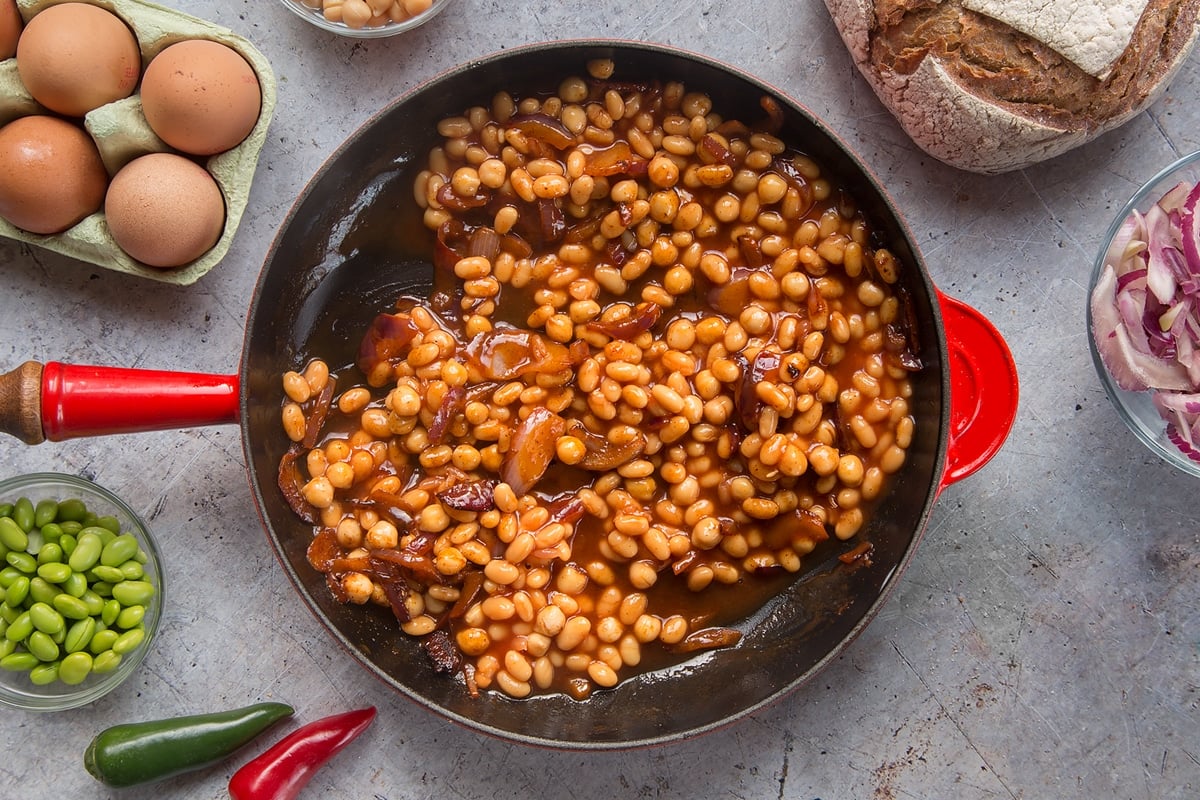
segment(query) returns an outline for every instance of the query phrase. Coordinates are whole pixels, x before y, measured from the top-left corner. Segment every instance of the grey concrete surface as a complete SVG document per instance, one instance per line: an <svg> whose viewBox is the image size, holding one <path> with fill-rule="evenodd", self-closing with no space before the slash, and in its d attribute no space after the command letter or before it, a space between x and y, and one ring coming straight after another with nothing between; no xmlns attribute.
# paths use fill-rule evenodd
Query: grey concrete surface
<svg viewBox="0 0 1200 800"><path fill-rule="evenodd" d="M0 476L52 469L86 475L118 492L152 522L164 553L171 592L158 642L135 678L90 707L51 715L0 711L0 797L219 798L243 757L158 786L115 792L95 783L83 770L81 754L95 731L117 722L281 699L294 704L302 721L370 702L380 707L380 722L316 777L305 796L391 800L546 797L1040 800L1044 798L1192 798L1200 796L1200 555L1195 481L1161 464L1122 426L1097 381L1088 353L1084 316L1087 275L1100 237L1119 204L1160 166L1200 146L1200 55L1192 56L1162 100L1122 128L1051 163L993 178L946 168L917 150L855 72L821 0L589 2L462 0L431 24L399 38L366 43L337 38L305 25L273 0L172 0L173 5L246 35L270 59L279 78L279 103L240 231L223 263L191 288L163 287L9 241L0 242L0 372L32 359L225 373L236 372L248 303L267 248L294 198L340 141L390 99L452 65L519 43L584 36L619 37L665 43L714 55L776 85L823 117L877 172L906 213L941 290L982 310L1008 339L1023 381L1019 415L1007 445L985 469L943 491L919 551L882 614L814 683L734 726L687 742L642 751L587 754L542 751L483 738L396 696L343 654L300 603L270 550L249 493L238 429L232 426L24 446L6 436L0 446Z"/></svg>

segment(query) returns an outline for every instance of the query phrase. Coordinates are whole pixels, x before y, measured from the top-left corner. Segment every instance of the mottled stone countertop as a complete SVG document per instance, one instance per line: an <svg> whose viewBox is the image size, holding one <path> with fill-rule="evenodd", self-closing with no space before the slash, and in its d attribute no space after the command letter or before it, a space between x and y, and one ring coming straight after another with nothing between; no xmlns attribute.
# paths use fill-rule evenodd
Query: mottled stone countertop
<svg viewBox="0 0 1200 800"><path fill-rule="evenodd" d="M906 216L939 289L980 309L1007 338L1021 377L1019 415L1004 449L978 473L945 489L935 505L920 548L879 617L815 681L734 725L685 742L632 752L550 752L487 738L441 718L388 689L339 649L300 602L267 543L250 493L237 426L115 436L28 447L6 437L0 453L0 477L44 469L83 474L116 491L151 521L169 568L170 596L159 639L137 675L111 695L83 709L48 715L0 711L0 794L9 797L116 797L83 771L81 752L97 729L122 721L241 705L266 697L286 699L304 720L370 702L381 710L377 726L318 775L307 796L366 799L570 797L1034 800L1069 797L1159 800L1200 796L1200 548L1195 481L1158 461L1122 426L1094 373L1084 328L1087 279L1099 239L1123 201L1161 166L1200 146L1200 55L1191 57L1161 100L1117 131L1037 167L990 178L940 165L914 146L856 71L821 1L573 3L463 0L415 33L369 42L338 38L308 26L272 0L169 0L171 5L234 30L266 54L278 77L278 103L241 226L224 261L192 287L160 285L10 241L0 242L0 372L31 359L224 373L238 370L248 305L267 250L295 198L324 161L352 131L393 98L458 63L517 44L582 36L661 42L714 56L779 87L825 120L881 178ZM210 770L118 795L122 798L224 797L237 758Z"/></svg>

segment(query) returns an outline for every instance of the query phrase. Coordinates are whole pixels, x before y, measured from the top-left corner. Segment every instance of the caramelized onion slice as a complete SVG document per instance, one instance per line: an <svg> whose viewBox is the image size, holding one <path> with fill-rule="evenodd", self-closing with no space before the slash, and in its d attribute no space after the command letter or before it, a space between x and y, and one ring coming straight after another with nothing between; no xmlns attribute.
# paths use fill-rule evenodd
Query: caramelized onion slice
<svg viewBox="0 0 1200 800"><path fill-rule="evenodd" d="M587 470L603 472L614 469L638 457L644 452L646 445L645 436L640 433L628 442L618 445L610 441L606 436L590 431L581 421L573 420L567 424L567 433L581 440L586 448L583 460L577 465Z"/></svg>
<svg viewBox="0 0 1200 800"><path fill-rule="evenodd" d="M408 347L417 334L417 328L408 314L401 312L391 314L380 314L375 317L361 341L356 361L358 368L369 377L377 365L401 360L406 356Z"/></svg>
<svg viewBox="0 0 1200 800"><path fill-rule="evenodd" d="M565 432L567 423L562 417L546 408L538 406L516 427L512 439L511 448L501 464L501 476L518 496L528 493L543 476L555 457L557 440Z"/></svg>
<svg viewBox="0 0 1200 800"><path fill-rule="evenodd" d="M609 146L602 148L589 148L584 151L585 158L583 171L587 176L604 177L618 175L639 176L647 173L649 161L635 154L627 141L620 140Z"/></svg>
<svg viewBox="0 0 1200 800"><path fill-rule="evenodd" d="M449 387L428 428L428 440L431 445L440 445L444 439L455 416L462 411L466 404L466 391L462 385Z"/></svg>
<svg viewBox="0 0 1200 800"><path fill-rule="evenodd" d="M532 332L509 327L498 327L492 330L475 335L465 349L469 365L483 380L510 381L529 373L553 373L572 367L570 353L566 347Z"/></svg>
<svg viewBox="0 0 1200 800"><path fill-rule="evenodd" d="M680 642L670 647L671 651L675 653L689 653L698 651L733 646L741 640L741 633L735 629L727 628L704 628L690 633Z"/></svg>
<svg viewBox="0 0 1200 800"><path fill-rule="evenodd" d="M438 499L446 506L455 510L464 511L484 512L494 508L494 493L497 482L488 480L463 481L437 494Z"/></svg>
<svg viewBox="0 0 1200 800"><path fill-rule="evenodd" d="M594 321L587 323L588 329L597 332L602 333L614 339L629 341L653 327L661 317L662 307L654 303L648 302L642 302L635 307L630 315L619 320L613 321Z"/></svg>
<svg viewBox="0 0 1200 800"><path fill-rule="evenodd" d="M734 359L743 366L741 380L734 401L742 425L750 432L758 431L760 418L765 404L758 398L756 386L773 374L776 378L781 360L780 354L764 348L758 352L752 360L748 362L738 353Z"/></svg>
<svg viewBox="0 0 1200 800"><path fill-rule="evenodd" d="M296 462L308 450L298 445L293 444L281 459L277 479L278 485L291 510L304 522L311 525L316 524L319 518L316 508L306 501L302 493L302 487L304 482Z"/></svg>
<svg viewBox="0 0 1200 800"><path fill-rule="evenodd" d="M510 119L508 126L519 131L527 137L540 141L558 150L563 150L575 144L575 137L558 119L542 113L516 114Z"/></svg>

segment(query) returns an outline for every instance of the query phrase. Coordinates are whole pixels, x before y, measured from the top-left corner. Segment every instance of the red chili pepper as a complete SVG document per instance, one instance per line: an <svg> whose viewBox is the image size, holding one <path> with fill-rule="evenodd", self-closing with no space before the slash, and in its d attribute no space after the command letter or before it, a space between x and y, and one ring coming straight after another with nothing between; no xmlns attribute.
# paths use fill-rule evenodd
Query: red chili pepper
<svg viewBox="0 0 1200 800"><path fill-rule="evenodd" d="M233 800L294 800L321 767L367 728L377 715L373 706L320 719L298 728L241 768L230 778L229 791Z"/></svg>

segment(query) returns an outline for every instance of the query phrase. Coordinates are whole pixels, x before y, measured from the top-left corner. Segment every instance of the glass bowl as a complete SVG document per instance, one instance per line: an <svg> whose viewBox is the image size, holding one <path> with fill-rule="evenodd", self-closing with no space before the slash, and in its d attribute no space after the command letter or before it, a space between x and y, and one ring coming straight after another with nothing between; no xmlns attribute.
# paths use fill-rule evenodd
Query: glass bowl
<svg viewBox="0 0 1200 800"><path fill-rule="evenodd" d="M398 22L389 22L383 25L371 27L353 27L341 21L332 21L326 18L320 7L322 0L308 0L314 7L301 0L280 0L287 8L310 23L324 30L343 36L354 38L382 38L396 35L423 25L442 11L453 0L434 0L428 9Z"/></svg>
<svg viewBox="0 0 1200 800"><path fill-rule="evenodd" d="M1094 364L1107 395L1123 421L1141 442L1165 462L1185 473L1200 477L1200 463L1188 457L1169 437L1169 426L1153 404L1153 391L1130 391L1119 386L1102 359L1096 342L1093 296L1106 264L1113 260L1109 252L1120 233L1123 224L1135 210L1143 214L1168 192L1182 182L1193 185L1200 181L1200 152L1195 152L1181 158L1162 169L1137 190L1115 217L1102 240L1089 282L1087 312L1088 341Z"/></svg>
<svg viewBox="0 0 1200 800"><path fill-rule="evenodd" d="M106 672L88 671L82 681L72 684L56 679L41 686L31 678L30 671L0 669L0 705L30 711L56 711L87 705L112 691L137 670L153 643L161 615L164 591L159 553L147 524L125 502L104 488L88 480L66 474L35 473L0 481L0 513L16 521L20 513L7 508L25 497L35 508L40 500L64 501L77 498L98 520L86 516L81 525L112 526L114 518L122 534L129 533L137 540L138 554L126 560L141 564L142 577L131 563L124 568L134 571L125 580L144 580L154 585L153 595L144 604L144 614L138 623L136 611L123 620L105 621L108 612L95 616L97 631L102 624L118 635L141 624L145 637L138 645L120 655L119 661L109 654L102 661L117 664ZM0 582L0 610L28 608L35 598L31 588L26 602L8 606L13 571L8 571ZM10 526L0 545L4 560L0 565L33 578L26 570L15 567L13 534ZM58 531L44 537L44 527L35 524L28 534L27 553L36 553L46 540L54 541ZM75 622L69 606L64 604L62 642L58 644L60 658L64 657L68 648L66 641ZM115 578L97 587L98 576L83 571L89 592L95 590L109 600ZM43 581L42 590L74 595L79 583ZM24 645L5 644L12 611L5 611L0 648L27 652ZM92 653L92 647L102 648L94 637L82 651L98 657L101 653ZM126 607L140 604L123 591ZM112 559L107 555L99 562L112 564L119 557L114 550ZM60 605L44 598L40 601L57 609ZM124 651L135 635L116 648ZM77 516L69 512L60 512L60 518ZM70 535L70 525L62 536Z"/></svg>

